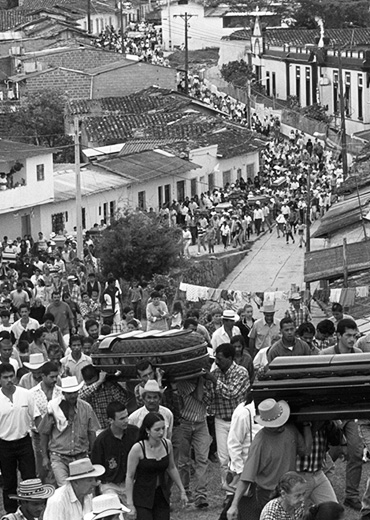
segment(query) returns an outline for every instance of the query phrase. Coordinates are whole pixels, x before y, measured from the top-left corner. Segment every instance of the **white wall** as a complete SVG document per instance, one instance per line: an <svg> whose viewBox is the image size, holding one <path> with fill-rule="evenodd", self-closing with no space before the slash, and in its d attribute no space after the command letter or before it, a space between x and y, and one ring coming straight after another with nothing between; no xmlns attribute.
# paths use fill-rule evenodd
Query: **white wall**
<svg viewBox="0 0 370 520"><path fill-rule="evenodd" d="M231 40L233 41L225 40L220 40L219 59L218 63L218 67L221 68L223 64L228 64L229 62L243 60L248 62L248 58L247 56L250 51L250 43L245 40Z"/></svg>
<svg viewBox="0 0 370 520"><path fill-rule="evenodd" d="M53 164L52 153L37 156L22 160L23 168L18 172L13 174L14 184L25 178L26 185L11 189L0 191L0 213L6 213L12 210L16 211L32 205L37 205L52 200L54 187L53 180ZM37 173L36 166L44 164L44 181L37 181ZM4 171L9 171L10 167L10 162L8 168ZM16 153L14 157L16 160Z"/></svg>
<svg viewBox="0 0 370 520"><path fill-rule="evenodd" d="M187 13L194 16L189 19L188 38L189 50L201 49L209 47L219 47L222 36L227 36L235 32L236 28L223 28L223 24L222 17L204 17L204 7L196 2L190 2L186 5L180 5L176 2L163 2L161 12L163 41L164 47L167 51L176 46L184 45L185 41L185 24L184 19L179 16ZM170 38L171 40L171 48L170 45Z"/></svg>
<svg viewBox="0 0 370 520"><path fill-rule="evenodd" d="M117 15L113 14L103 13L99 14L95 14L92 12L90 17L91 21L91 33L97 35L108 26L112 25L117 30L120 26L120 22ZM77 22L80 27L86 31L88 27L87 16L77 21Z"/></svg>

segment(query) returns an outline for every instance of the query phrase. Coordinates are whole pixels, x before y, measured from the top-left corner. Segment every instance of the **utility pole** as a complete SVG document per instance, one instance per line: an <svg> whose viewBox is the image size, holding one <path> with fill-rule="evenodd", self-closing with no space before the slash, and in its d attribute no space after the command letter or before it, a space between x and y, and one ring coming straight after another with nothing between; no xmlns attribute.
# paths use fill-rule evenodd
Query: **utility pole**
<svg viewBox="0 0 370 520"><path fill-rule="evenodd" d="M311 228L310 230L311 222L310 218L311 208L311 172L312 170L311 163L308 168L307 175L307 185L306 218L306 254L310 252L310 238ZM306 290L310 291L310 282L306 282Z"/></svg>
<svg viewBox="0 0 370 520"><path fill-rule="evenodd" d="M179 17L183 19L185 23L185 36L184 34L185 40L185 89L185 94L188 94L189 88L189 81L188 74L189 70L188 57L188 21L193 17L198 15L192 15L185 12L184 15L174 15L174 17Z"/></svg>
<svg viewBox="0 0 370 520"><path fill-rule="evenodd" d="M75 169L76 191L76 213L77 245L77 257L82 260L83 246L82 221L82 204L81 187L80 164L80 142L79 121L78 117L74 117L74 138L75 160Z"/></svg>
<svg viewBox="0 0 370 520"><path fill-rule="evenodd" d="M121 52L123 55L124 49L124 40L123 21L123 0L120 0L120 17L121 35Z"/></svg>
<svg viewBox="0 0 370 520"><path fill-rule="evenodd" d="M343 177L346 180L348 173L347 149L346 132L345 110L344 99L343 76L341 49L337 47L338 55L338 74L340 102L341 128L341 135L342 155Z"/></svg>
<svg viewBox="0 0 370 520"><path fill-rule="evenodd" d="M88 34L91 34L92 30L91 23L91 0L88 0L87 5L87 26Z"/></svg>

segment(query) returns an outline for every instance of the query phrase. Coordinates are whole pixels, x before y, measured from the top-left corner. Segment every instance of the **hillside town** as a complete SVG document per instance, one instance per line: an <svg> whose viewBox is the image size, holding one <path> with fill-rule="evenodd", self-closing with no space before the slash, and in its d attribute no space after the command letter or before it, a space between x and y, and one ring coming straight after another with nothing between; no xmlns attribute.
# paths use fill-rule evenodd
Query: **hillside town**
<svg viewBox="0 0 370 520"><path fill-rule="evenodd" d="M215 0L119 0L0 0L0 520L205 520L370 520L370 489L370 10L365 0L268 0L219 3Z"/></svg>

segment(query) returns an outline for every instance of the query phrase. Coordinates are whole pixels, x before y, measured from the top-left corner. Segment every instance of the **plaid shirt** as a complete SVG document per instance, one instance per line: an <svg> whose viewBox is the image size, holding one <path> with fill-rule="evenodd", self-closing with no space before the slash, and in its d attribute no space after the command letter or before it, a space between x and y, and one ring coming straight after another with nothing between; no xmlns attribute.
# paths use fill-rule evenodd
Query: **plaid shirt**
<svg viewBox="0 0 370 520"><path fill-rule="evenodd" d="M310 455L302 457L297 456L296 471L299 472L308 472L312 473L322 469L323 462L326 456L326 451L328 443L327 434L325 429L320 429L312 433L314 434L312 436L313 440L312 443L312 447Z"/></svg>
<svg viewBox="0 0 370 520"><path fill-rule="evenodd" d="M89 403L95 412L101 426L104 429L108 427L109 423L106 411L108 405L113 401L118 401L126 404L127 400L127 393L118 383L110 381L106 381L99 386L96 382L88 386L85 384L79 392L79 398Z"/></svg>
<svg viewBox="0 0 370 520"><path fill-rule="evenodd" d="M281 503L281 498L279 497L268 502L263 509L261 513L260 520L299 520L304 518L305 508L304 510L303 504L294 509L293 513L287 512L283 507Z"/></svg>
<svg viewBox="0 0 370 520"><path fill-rule="evenodd" d="M217 383L210 388L205 388L204 398L205 404L210 405L210 413L214 414L216 418L222 419L226 421L231 421L232 414L237 406L246 399L246 394L247 390L250 386L250 382L248 372L244 367L240 366L233 362L225 374L217 367L212 373L217 379Z"/></svg>
<svg viewBox="0 0 370 520"><path fill-rule="evenodd" d="M292 306L290 306L289 310L286 311L285 315L286 317L290 317L293 321L296 328L298 328L302 323L311 322L312 320L310 313L308 309L305 305L301 305L299 309L297 310Z"/></svg>

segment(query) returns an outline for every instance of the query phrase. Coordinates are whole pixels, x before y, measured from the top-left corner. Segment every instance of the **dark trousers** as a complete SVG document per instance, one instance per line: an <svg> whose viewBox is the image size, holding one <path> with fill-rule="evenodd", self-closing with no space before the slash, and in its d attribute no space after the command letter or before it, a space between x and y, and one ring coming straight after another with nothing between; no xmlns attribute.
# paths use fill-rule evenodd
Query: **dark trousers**
<svg viewBox="0 0 370 520"><path fill-rule="evenodd" d="M14 513L17 509L17 501L9 499L9 494L16 494L17 486L17 468L20 471L22 480L31 479L36 478L36 474L35 459L30 436L28 435L22 439L11 441L6 441L0 440L0 467L3 479L3 496L4 508L7 513Z"/></svg>
<svg viewBox="0 0 370 520"><path fill-rule="evenodd" d="M137 513L137 520L170 520L170 507L163 494L161 487L157 487L155 493L153 508L151 509L135 505Z"/></svg>

